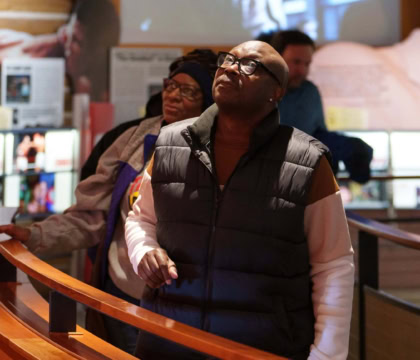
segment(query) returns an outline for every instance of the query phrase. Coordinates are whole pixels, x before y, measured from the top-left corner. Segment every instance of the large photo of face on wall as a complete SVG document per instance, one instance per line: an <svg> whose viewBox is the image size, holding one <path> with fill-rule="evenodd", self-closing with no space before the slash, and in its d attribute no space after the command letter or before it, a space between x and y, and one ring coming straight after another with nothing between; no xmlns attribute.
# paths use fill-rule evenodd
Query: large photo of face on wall
<svg viewBox="0 0 420 360"><path fill-rule="evenodd" d="M114 0L75 0L74 5L65 24L59 27L55 33L34 35L26 32L9 29L0 29L0 61L6 58L22 58L61 57L65 59L65 67L70 87L72 93L88 93L92 101L108 101L109 97L108 90L108 73L109 49L119 44L120 20ZM11 79L10 88L10 97L16 96L16 101L24 101L27 97L23 94L19 95L14 89L13 79ZM22 82L27 81L22 78Z"/></svg>
<svg viewBox="0 0 420 360"><path fill-rule="evenodd" d="M67 25L58 31L58 38L64 52L66 67L66 71L71 81L71 86L74 93L89 93L91 101L109 101L108 84L108 76L109 52L110 48L117 45L119 41L120 25L119 17L114 4L109 0L78 0L74 8Z"/></svg>

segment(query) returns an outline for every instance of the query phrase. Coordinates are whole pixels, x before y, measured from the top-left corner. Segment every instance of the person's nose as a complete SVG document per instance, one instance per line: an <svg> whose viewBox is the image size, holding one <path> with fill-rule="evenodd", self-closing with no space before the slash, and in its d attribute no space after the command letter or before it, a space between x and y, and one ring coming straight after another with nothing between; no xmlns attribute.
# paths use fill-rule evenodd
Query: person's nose
<svg viewBox="0 0 420 360"><path fill-rule="evenodd" d="M225 71L229 72L230 73L239 74L239 61L237 61L232 64L225 67Z"/></svg>
<svg viewBox="0 0 420 360"><path fill-rule="evenodd" d="M307 65L303 64L301 64L298 68L298 72L300 76L305 77L307 76L309 71L309 67Z"/></svg>
<svg viewBox="0 0 420 360"><path fill-rule="evenodd" d="M178 87L175 88L168 92L168 98L170 98L172 100L176 100L180 101L182 99L181 92L180 88Z"/></svg>

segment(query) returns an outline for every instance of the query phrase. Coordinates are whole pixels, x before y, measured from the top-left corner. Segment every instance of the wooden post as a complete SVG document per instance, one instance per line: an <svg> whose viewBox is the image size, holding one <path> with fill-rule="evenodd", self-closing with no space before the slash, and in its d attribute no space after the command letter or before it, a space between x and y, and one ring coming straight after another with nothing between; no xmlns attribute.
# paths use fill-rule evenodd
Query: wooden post
<svg viewBox="0 0 420 360"><path fill-rule="evenodd" d="M1 255L0 256L0 282L16 282L17 278L17 271L15 266L11 264L8 260Z"/></svg>
<svg viewBox="0 0 420 360"><path fill-rule="evenodd" d="M76 302L60 293L55 291L51 291L49 301L49 332L59 332L63 333L76 331Z"/></svg>
<svg viewBox="0 0 420 360"><path fill-rule="evenodd" d="M365 304L364 285L368 286L374 289L378 289L379 282L378 280L379 276L378 253L378 237L363 231L359 231L358 252L358 272L359 294L359 340L360 360L365 360L366 348L365 330L366 326L365 321L366 318L365 313Z"/></svg>

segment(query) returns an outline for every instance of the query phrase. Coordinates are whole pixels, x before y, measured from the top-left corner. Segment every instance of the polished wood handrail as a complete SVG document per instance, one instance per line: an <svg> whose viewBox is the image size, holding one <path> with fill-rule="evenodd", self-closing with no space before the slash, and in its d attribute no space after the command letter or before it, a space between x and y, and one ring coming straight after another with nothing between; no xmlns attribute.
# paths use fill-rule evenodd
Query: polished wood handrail
<svg viewBox="0 0 420 360"><path fill-rule="evenodd" d="M33 333L39 338L48 342L55 347L61 349L69 354L76 355L78 359L104 360L114 359L123 360L135 360L135 357L117 348L101 339L79 326L76 326L75 332L57 333L49 332L49 304L35 289L30 282L25 283L15 282L0 282L0 310L6 311L18 323L25 327ZM20 330L13 328L8 330L12 332L4 336L8 343L17 337L23 336ZM49 359L46 353L41 359ZM0 329L3 323L0 320ZM3 359L0 354L0 359Z"/></svg>
<svg viewBox="0 0 420 360"><path fill-rule="evenodd" d="M407 180L420 179L420 175L399 175L383 174L385 175L381 175L371 176L369 180L370 181L383 181L402 180ZM337 176L337 180L347 182L352 181L349 176Z"/></svg>
<svg viewBox="0 0 420 360"><path fill-rule="evenodd" d="M350 211L346 211L347 219L350 226L362 231L364 231L380 238L386 239L403 246L415 249L420 249L420 235L419 235L395 228L388 225L383 224L377 221L362 217L354 212Z"/></svg>
<svg viewBox="0 0 420 360"><path fill-rule="evenodd" d="M420 250L420 235L398 229L371 219L365 218L351 211L346 211L349 226L358 230L358 259L357 263L358 269L357 273L358 277L357 282L359 287L358 296L358 315L359 327L358 331L359 341L359 360L366 360L368 346L366 338L367 329L371 328L366 319L366 292L368 288L375 290L379 290L379 247L378 245L379 239L387 241L416 250Z"/></svg>
<svg viewBox="0 0 420 360"><path fill-rule="evenodd" d="M13 239L0 243L0 252L8 261L28 275L60 293L76 301L112 317L138 328L204 353L223 359L276 359L280 360L285 358L274 355L212 334L175 321L122 300L88 285L56 269L38 258L30 252L18 241Z"/></svg>

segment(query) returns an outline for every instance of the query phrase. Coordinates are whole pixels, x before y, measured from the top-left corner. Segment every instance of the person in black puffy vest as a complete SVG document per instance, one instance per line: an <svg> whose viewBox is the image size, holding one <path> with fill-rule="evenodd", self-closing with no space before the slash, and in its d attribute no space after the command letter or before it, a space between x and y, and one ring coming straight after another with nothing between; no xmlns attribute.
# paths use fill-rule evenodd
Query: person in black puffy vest
<svg viewBox="0 0 420 360"><path fill-rule="evenodd" d="M288 67L282 57L268 44L250 40L218 55L218 68L213 85L214 104L198 117L173 124L162 129L157 140L154 155L144 174L139 196L128 216L125 230L128 253L134 270L147 284L141 303L142 307L194 327L279 355L294 359L347 359L354 277L353 252L340 193L331 168L331 154L325 145L301 131L279 123L277 104L284 94L287 82ZM143 359L203 359L208 357L141 330L137 344L136 355Z"/></svg>

